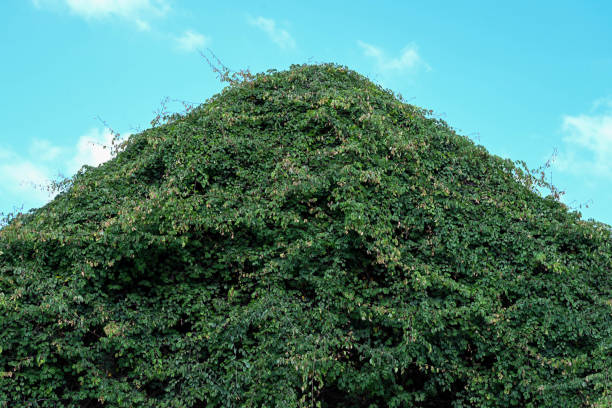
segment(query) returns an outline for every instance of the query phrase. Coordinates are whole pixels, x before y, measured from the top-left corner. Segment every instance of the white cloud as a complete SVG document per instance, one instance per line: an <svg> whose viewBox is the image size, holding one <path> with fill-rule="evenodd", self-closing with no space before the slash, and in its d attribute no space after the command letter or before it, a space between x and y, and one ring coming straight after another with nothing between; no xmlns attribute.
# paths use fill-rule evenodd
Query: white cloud
<svg viewBox="0 0 612 408"><path fill-rule="evenodd" d="M273 42L277 44L280 48L284 49L288 49L295 48L296 44L295 41L289 33L285 30L277 27L276 22L272 19L268 19L260 16L256 18L249 18L249 23L265 32Z"/></svg>
<svg viewBox="0 0 612 408"><path fill-rule="evenodd" d="M594 101L592 107L591 111L602 110L607 110L611 112L612 112L612 97L608 97L610 98L600 98Z"/></svg>
<svg viewBox="0 0 612 408"><path fill-rule="evenodd" d="M582 114L578 116L565 116L563 119L563 129L570 134L564 140L570 143L581 146L598 154L608 156L612 153L612 114L595 116L591 116Z"/></svg>
<svg viewBox="0 0 612 408"><path fill-rule="evenodd" d="M67 170L69 174L73 174L77 171L84 165L88 165L96 167L112 158L112 144L114 136L112 132L108 129L102 129L95 128L79 138L76 147L76 152L72 158L68 161L68 166Z"/></svg>
<svg viewBox="0 0 612 408"><path fill-rule="evenodd" d="M602 99L595 102L590 113L573 116L568 114L563 117L562 130L565 134L563 150L559 153L559 157L554 166L563 171L578 174L612 178L612 99Z"/></svg>
<svg viewBox="0 0 612 408"><path fill-rule="evenodd" d="M358 45L363 49L365 56L372 58L376 61L378 69L383 72L395 71L414 70L422 67L427 70L431 70L428 64L425 63L419 54L417 47L413 44L409 45L404 48L399 56L394 58L387 56L385 52L380 48L362 41L358 41Z"/></svg>
<svg viewBox="0 0 612 408"><path fill-rule="evenodd" d="M210 42L209 38L199 33L192 30L187 30L179 37L175 38L178 49L187 52L192 52L198 49L202 48Z"/></svg>
<svg viewBox="0 0 612 408"><path fill-rule="evenodd" d="M40 206L52 199L56 193L48 190L51 180L57 179L59 175L71 176L79 170L83 165L98 166L112 158L113 134L109 129L103 129L93 128L77 140L75 145L58 147L47 140L35 140L31 142L25 156L10 150L0 148L0 196L5 195L30 206ZM122 135L121 141L126 139L130 134ZM0 213L7 209L0 208Z"/></svg>
<svg viewBox="0 0 612 408"><path fill-rule="evenodd" d="M148 20L153 17L160 17L166 15L170 9L166 0L32 0L33 5L38 8L47 7L55 9L63 7L68 9L70 12L87 20L96 19L112 18L114 17L121 18L132 23L140 30L148 30L150 27Z"/></svg>
<svg viewBox="0 0 612 408"><path fill-rule="evenodd" d="M0 157L3 161L0 165L0 176L1 190L4 190L13 195L21 196L39 202L46 202L51 196L43 189L49 183L48 169L44 166L23 158L15 153L7 150L0 150Z"/></svg>
<svg viewBox="0 0 612 408"><path fill-rule="evenodd" d="M55 159L61 154L62 150L61 148L52 144L47 140L36 139L31 143L29 151L30 155L39 159L43 161L50 161Z"/></svg>
<svg viewBox="0 0 612 408"><path fill-rule="evenodd" d="M38 186L46 185L49 179L46 175L47 171L45 168L28 161L21 161L13 163L5 163L0 166L0 173L4 174L8 177L2 183L6 185L13 191L22 192L34 190Z"/></svg>

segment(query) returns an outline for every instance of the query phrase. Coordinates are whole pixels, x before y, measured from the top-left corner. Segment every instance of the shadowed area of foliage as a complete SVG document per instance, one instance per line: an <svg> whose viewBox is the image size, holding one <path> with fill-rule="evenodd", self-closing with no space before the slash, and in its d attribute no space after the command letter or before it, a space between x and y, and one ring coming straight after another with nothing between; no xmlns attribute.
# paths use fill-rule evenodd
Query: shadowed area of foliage
<svg viewBox="0 0 612 408"><path fill-rule="evenodd" d="M610 402L612 355L612 252L609 226L584 220L555 199L539 194L540 180L511 161L494 156L425 111L405 103L358 74L343 67L327 64L294 66L286 71L245 76L199 107L129 138L115 158L97 168L83 168L53 201L41 208L15 217L0 232L0 407L314 407L604 407Z"/></svg>

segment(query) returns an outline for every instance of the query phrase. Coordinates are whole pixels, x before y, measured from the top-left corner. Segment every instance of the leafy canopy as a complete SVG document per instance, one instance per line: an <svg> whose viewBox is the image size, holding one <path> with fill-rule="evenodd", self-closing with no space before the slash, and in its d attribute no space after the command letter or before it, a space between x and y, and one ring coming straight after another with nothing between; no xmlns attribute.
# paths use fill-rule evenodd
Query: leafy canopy
<svg viewBox="0 0 612 408"><path fill-rule="evenodd" d="M215 406L426 407L560 407L605 406L610 402L612 370L612 255L610 229L606 225L584 220L553 198L537 193L542 181L512 162L490 154L425 110L409 105L345 67L328 64L292 66L288 71L243 76L203 105L129 138L114 159L96 168L84 167L54 200L38 210L16 216L0 232L0 407L211 407Z"/></svg>

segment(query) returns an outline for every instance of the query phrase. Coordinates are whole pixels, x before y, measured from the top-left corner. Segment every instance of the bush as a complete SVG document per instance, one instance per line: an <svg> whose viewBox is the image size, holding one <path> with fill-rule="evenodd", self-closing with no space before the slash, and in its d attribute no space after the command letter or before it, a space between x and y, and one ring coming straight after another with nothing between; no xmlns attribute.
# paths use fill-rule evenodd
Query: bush
<svg viewBox="0 0 612 408"><path fill-rule="evenodd" d="M211 407L215 406L426 407L561 407L604 406L610 401L612 356L612 259L610 227L581 219L557 200L538 194L538 179L510 161L494 156L422 109L409 105L345 67L327 64L294 66L287 71L246 76L191 112L132 136L114 159L96 168L85 168L72 178L67 189L46 206L11 219L0 232L0 407Z"/></svg>

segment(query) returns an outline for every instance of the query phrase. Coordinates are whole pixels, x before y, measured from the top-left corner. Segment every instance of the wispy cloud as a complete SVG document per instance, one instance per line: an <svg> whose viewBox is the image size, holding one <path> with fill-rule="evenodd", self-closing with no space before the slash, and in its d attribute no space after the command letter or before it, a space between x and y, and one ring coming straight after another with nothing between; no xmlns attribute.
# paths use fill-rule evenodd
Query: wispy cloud
<svg viewBox="0 0 612 408"><path fill-rule="evenodd" d="M23 158L11 152L5 151L2 155L4 160L0 166L0 172L3 176L0 180L3 189L9 193L23 197L38 202L44 202L51 197L42 187L48 184L50 179L48 176L50 170L44 166Z"/></svg>
<svg viewBox="0 0 612 408"><path fill-rule="evenodd" d="M249 23L265 32L271 40L275 43L282 49L291 49L296 47L296 43L292 36L285 30L278 27L276 23L273 19L268 19L260 16L255 18L249 18Z"/></svg>
<svg viewBox="0 0 612 408"><path fill-rule="evenodd" d="M19 198L19 200L37 206L42 205L54 196L46 188L52 179L56 179L59 174L70 176L77 172L84 165L97 166L112 158L112 142L115 135L108 129L102 129L94 128L80 137L73 146L59 147L47 140L35 140L30 144L27 155L19 154L11 150L0 148L0 194L4 193Z"/></svg>
<svg viewBox="0 0 612 408"><path fill-rule="evenodd" d="M380 48L362 41L357 41L358 45L362 48L366 57L370 57L376 61L377 68L382 72L413 70L423 68L426 70L431 70L428 64L424 62L418 52L416 45L412 44L407 46L403 49L398 57L390 57Z"/></svg>
<svg viewBox="0 0 612 408"><path fill-rule="evenodd" d="M182 51L188 52L192 52L196 50L200 49L204 47L211 42L209 38L195 31L191 30L187 30L180 36L175 38L177 48Z"/></svg>
<svg viewBox="0 0 612 408"><path fill-rule="evenodd" d="M30 146L29 152L32 157L36 157L43 161L50 161L56 159L62 152L62 148L54 145L48 140L35 139Z"/></svg>
<svg viewBox="0 0 612 408"><path fill-rule="evenodd" d="M596 100L590 112L577 115L564 115L562 122L562 130L565 135L563 140L564 145L554 166L560 170L572 173L612 179L612 98Z"/></svg>
<svg viewBox="0 0 612 408"><path fill-rule="evenodd" d="M32 3L39 8L47 7L52 9L67 8L71 13L88 20L97 19L120 18L134 24L139 30L146 30L150 29L149 19L164 16L169 12L170 8L166 0L32 0Z"/></svg>
<svg viewBox="0 0 612 408"><path fill-rule="evenodd" d="M112 145L114 134L108 129L103 129L93 128L87 133L79 138L76 147L74 155L67 161L68 165L67 170L70 175L77 171L84 165L96 167L112 158ZM128 135L123 137L130 137Z"/></svg>

